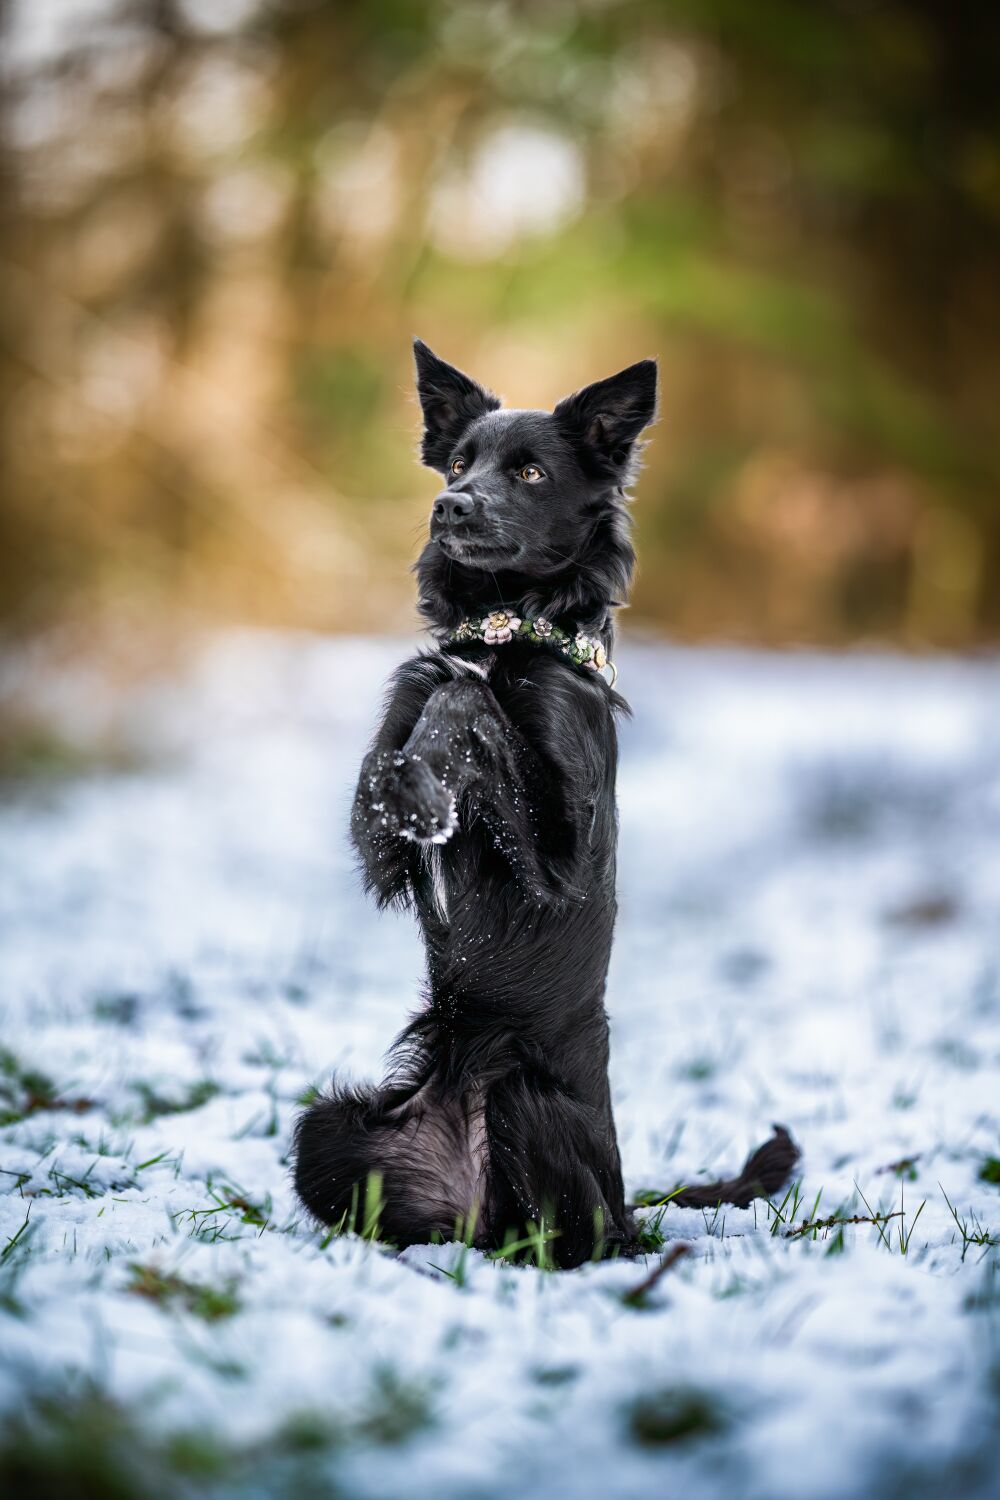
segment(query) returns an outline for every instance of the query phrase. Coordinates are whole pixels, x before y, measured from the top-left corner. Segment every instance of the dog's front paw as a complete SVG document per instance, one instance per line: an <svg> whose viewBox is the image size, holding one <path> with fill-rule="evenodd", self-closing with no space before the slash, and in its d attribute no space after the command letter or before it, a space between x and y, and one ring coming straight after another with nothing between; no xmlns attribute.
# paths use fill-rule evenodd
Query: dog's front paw
<svg viewBox="0 0 1000 1500"><path fill-rule="evenodd" d="M437 844L446 843L458 825L454 798L421 758L400 753L394 757L379 791L379 821L384 828L415 842Z"/></svg>

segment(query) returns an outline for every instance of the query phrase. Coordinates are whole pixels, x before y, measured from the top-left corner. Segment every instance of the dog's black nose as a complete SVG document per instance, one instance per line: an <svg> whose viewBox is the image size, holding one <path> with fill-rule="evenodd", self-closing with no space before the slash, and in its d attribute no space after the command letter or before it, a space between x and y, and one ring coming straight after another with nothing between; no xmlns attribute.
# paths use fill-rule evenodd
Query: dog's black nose
<svg viewBox="0 0 1000 1500"><path fill-rule="evenodd" d="M457 526L464 524L472 514L475 504L472 497L460 491L446 491L437 497L433 507L433 519L442 525Z"/></svg>

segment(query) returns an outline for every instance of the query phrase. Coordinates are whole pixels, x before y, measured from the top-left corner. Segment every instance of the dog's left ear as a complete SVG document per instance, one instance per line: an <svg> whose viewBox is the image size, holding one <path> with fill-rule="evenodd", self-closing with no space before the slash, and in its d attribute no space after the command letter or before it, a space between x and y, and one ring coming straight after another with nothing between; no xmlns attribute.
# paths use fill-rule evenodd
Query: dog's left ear
<svg viewBox="0 0 1000 1500"><path fill-rule="evenodd" d="M421 453L425 464L444 473L455 446L463 431L475 418L500 407L500 400L470 377L438 357L421 339L414 339L413 345L417 390L423 412L424 428Z"/></svg>
<svg viewBox="0 0 1000 1500"><path fill-rule="evenodd" d="M645 359L612 376L588 386L561 401L555 408L553 415L564 431L593 452L597 458L617 471L627 471L633 445L642 430L652 422L656 414L657 365L654 359Z"/></svg>

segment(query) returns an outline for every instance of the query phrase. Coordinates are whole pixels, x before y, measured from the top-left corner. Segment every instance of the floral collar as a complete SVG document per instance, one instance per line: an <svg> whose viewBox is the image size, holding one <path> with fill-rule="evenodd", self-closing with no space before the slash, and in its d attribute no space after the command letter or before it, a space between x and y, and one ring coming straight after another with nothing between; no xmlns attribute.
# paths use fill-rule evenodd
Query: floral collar
<svg viewBox="0 0 1000 1500"><path fill-rule="evenodd" d="M516 615L511 607L499 607L483 618L463 620L449 635L449 640L454 643L481 641L488 645L502 645L516 639L535 645L552 647L576 665L600 672L607 668L611 671L610 686L614 686L617 676L617 670L600 639L580 632L571 634L540 615L530 620Z"/></svg>

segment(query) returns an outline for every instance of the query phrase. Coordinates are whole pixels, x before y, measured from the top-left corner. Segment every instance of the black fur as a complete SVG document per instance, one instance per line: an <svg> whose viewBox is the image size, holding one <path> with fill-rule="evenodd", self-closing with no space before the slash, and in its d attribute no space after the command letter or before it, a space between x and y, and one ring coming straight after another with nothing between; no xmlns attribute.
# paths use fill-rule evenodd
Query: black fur
<svg viewBox="0 0 1000 1500"><path fill-rule="evenodd" d="M416 906L427 948L428 990L425 1006L396 1043L390 1077L376 1088L336 1088L302 1115L296 1134L296 1186L307 1208L323 1222L361 1225L378 1210L381 1234L401 1245L474 1227L475 1244L499 1247L534 1224L554 1229L553 1258L564 1267L635 1245L635 1226L624 1196L608 1083L608 1030L604 994L615 916L617 714L627 708L599 674L517 639L498 646L446 643L447 631L465 617L477 619L501 603L600 638L612 655L614 607L625 599L634 565L624 490L635 470L640 434L655 416L656 366L648 359L565 399L551 412L501 410L497 398L416 341L417 384L424 417L423 458L448 480L432 511L429 540L417 564L420 609L443 644L402 664L392 680L381 725L361 769L351 828L367 887L382 905ZM779 1187L798 1155L787 1133L778 1135L750 1159L739 1179L688 1191L686 1202L742 1201ZM380 1203L365 1202L377 1179Z"/></svg>

